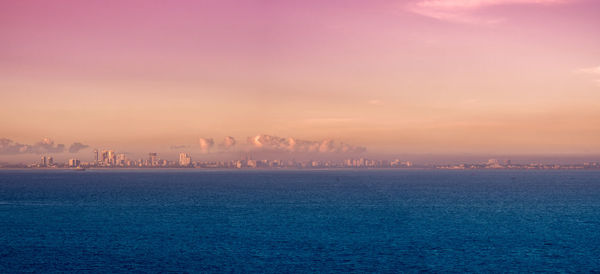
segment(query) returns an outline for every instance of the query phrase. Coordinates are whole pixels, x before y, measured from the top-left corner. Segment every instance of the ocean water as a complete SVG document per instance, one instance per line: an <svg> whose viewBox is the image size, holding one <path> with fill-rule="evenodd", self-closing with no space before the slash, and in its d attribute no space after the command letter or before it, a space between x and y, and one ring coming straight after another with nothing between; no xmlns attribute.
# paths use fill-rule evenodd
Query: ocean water
<svg viewBox="0 0 600 274"><path fill-rule="evenodd" d="M523 272L540 271L589 272L600 271L600 171L499 171L385 170L260 171L134 170L125 171L89 170L84 172L52 170L0 170L0 272L166 272L349 272Z"/></svg>

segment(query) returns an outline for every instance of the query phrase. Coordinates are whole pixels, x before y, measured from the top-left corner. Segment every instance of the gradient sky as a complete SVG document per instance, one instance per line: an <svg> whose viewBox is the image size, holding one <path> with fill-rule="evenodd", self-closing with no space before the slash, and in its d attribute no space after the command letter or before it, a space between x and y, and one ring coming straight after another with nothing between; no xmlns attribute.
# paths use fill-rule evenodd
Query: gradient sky
<svg viewBox="0 0 600 274"><path fill-rule="evenodd" d="M406 153L549 153L600 154L600 0L446 0L386 1L382 0L214 1L4 1L0 2L0 137L28 144L47 138L66 144L81 142L90 146L145 151L183 144L197 144L199 137L221 138L231 135L243 143L249 135L265 134L311 140L332 139L367 147L369 152Z"/></svg>

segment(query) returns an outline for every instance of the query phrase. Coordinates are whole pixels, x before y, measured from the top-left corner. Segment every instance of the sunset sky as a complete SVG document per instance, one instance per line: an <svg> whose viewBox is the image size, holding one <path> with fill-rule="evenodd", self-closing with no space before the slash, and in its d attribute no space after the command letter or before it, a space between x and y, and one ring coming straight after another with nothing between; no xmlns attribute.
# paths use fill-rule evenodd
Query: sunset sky
<svg viewBox="0 0 600 274"><path fill-rule="evenodd" d="M66 151L76 141L88 146L88 155L94 147L143 152L169 150L173 145L196 149L203 139L213 138L215 150L223 138L232 135L239 147L252 146L252 137L260 134L311 141L332 140L366 148L368 153L429 153L600 154L600 0L442 0L386 1L382 0L214 1L0 1L0 137L12 140L0 146L0 160L21 152L9 151L11 144L64 143ZM27 155L34 156L40 151L30 150Z"/></svg>

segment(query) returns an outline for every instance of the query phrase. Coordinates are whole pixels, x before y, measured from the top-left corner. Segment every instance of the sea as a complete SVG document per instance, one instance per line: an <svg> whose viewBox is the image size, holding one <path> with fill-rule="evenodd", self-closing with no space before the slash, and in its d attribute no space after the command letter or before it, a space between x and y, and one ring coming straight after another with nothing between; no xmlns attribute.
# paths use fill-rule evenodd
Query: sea
<svg viewBox="0 0 600 274"><path fill-rule="evenodd" d="M235 273L366 273L463 272L600 272L600 171L522 170L185 170L107 170L80 171L66 170L0 170L0 273L40 272Z"/></svg>

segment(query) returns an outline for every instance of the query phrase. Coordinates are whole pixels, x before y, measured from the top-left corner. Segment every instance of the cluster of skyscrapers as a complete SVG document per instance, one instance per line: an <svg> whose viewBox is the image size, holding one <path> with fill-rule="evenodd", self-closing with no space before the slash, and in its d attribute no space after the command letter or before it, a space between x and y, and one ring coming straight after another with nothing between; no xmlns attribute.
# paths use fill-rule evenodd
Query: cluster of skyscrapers
<svg viewBox="0 0 600 274"><path fill-rule="evenodd" d="M191 156L187 153L180 153L178 162L169 161L165 159L161 159L158 153L153 152L149 153L147 159L140 158L137 160L130 159L123 153L116 154L113 150L104 150L100 151L96 149L94 151L94 161L89 163L85 163L86 166L91 167L190 167L192 164Z"/></svg>
<svg viewBox="0 0 600 274"><path fill-rule="evenodd" d="M177 161L172 161L160 158L158 153L153 152L149 153L146 159L140 158L136 160L129 159L124 153L116 153L112 150L101 150L95 149L93 152L93 161L87 162L83 162L78 159L73 158L68 160L68 163L55 165L51 156L43 156L41 162L29 166L34 167L75 167L98 168L178 168L252 168L375 168L398 167L412 167L413 165L410 161L392 160L393 161L381 160L375 160L363 158L353 159L347 159L342 161L326 160L308 160L304 161L271 159L255 160L247 155L238 160L206 161L192 161L192 157L189 153L181 152Z"/></svg>
<svg viewBox="0 0 600 274"><path fill-rule="evenodd" d="M473 164L471 163L443 165L415 165L411 162L398 159L392 160L376 160L364 158L337 160L303 160L305 161L270 159L256 160L248 155L237 160L205 161L193 161L190 153L180 152L178 160L174 161L159 158L159 153L151 152L146 159L142 158L131 160L123 153L116 153L112 150L95 150L93 152L94 160L89 162L83 162L75 158L69 159L67 163L55 163L53 156L41 156L40 161L27 166L30 167L50 168L54 167L87 168L228 168L232 169L251 168L367 168L425 168L448 169L600 169L600 162L588 162L581 164L562 165L556 164L543 164L539 163L519 164L512 163L510 160L500 161L496 159L490 159L486 162Z"/></svg>
<svg viewBox="0 0 600 274"><path fill-rule="evenodd" d="M52 156L48 156L45 155L41 156L40 161L37 165L37 167L51 167L55 166L54 160Z"/></svg>

